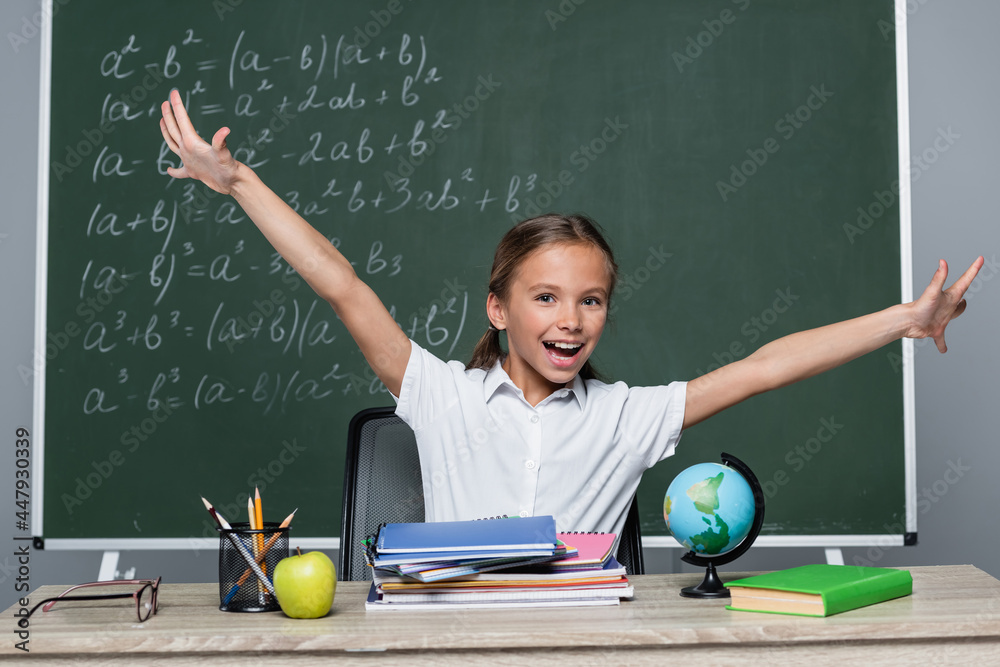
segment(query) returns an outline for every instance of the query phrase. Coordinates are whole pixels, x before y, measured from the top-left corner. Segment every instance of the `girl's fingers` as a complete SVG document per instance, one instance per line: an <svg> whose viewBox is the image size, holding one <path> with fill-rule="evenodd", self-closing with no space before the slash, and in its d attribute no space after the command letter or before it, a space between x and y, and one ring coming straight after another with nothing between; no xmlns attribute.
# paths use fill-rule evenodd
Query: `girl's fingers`
<svg viewBox="0 0 1000 667"><path fill-rule="evenodd" d="M938 267L933 275L931 280L920 297L922 299L926 298L936 300L942 291L944 283L947 277L947 263L943 260L939 260Z"/></svg>
<svg viewBox="0 0 1000 667"><path fill-rule="evenodd" d="M197 134L189 118L185 108L180 94L177 89L172 89L169 95L171 107L178 127L184 133L188 133Z"/></svg>
<svg viewBox="0 0 1000 667"><path fill-rule="evenodd" d="M941 290L948 275L948 268L946 260L941 259L937 270L932 278L931 285L933 287L937 290Z"/></svg>
<svg viewBox="0 0 1000 667"><path fill-rule="evenodd" d="M961 297L966 292L977 275L984 263L984 258L980 255L966 271L953 285L951 289L957 292L957 296Z"/></svg>
<svg viewBox="0 0 1000 667"><path fill-rule="evenodd" d="M178 145L170 134L167 128L166 122L162 117L160 120L160 129L165 142L170 150L176 154L178 153Z"/></svg>
<svg viewBox="0 0 1000 667"><path fill-rule="evenodd" d="M212 144L213 149L220 152L226 148L226 137L230 134L230 129L227 127L223 127L218 130L213 137Z"/></svg>
<svg viewBox="0 0 1000 667"><path fill-rule="evenodd" d="M171 106L169 102L164 102L161 107L163 127L165 131L165 138L168 134L174 145L179 146L181 142L181 133L177 125Z"/></svg>

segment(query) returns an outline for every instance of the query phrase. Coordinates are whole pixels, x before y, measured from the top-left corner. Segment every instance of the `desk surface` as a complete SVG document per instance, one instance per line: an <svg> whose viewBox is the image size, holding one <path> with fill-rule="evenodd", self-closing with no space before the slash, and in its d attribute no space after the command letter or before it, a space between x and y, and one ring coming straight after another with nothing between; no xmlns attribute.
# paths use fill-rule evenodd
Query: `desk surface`
<svg viewBox="0 0 1000 667"><path fill-rule="evenodd" d="M279 663L318 664L334 657L362 661L455 664L484 659L494 662L547 664L569 660L591 664L662 663L664 658L701 659L707 664L730 660L765 659L771 664L795 664L814 657L890 664L931 659L944 664L1000 655L1000 581L970 565L909 568L914 580L914 595L824 618L726 611L722 600L691 600L678 595L679 588L699 582L700 576L688 574L634 576L635 598L616 607L577 607L509 610L365 611L367 582L339 582L334 606L328 617L312 620L289 619L279 612L256 614L218 612L218 588L209 584L161 584L159 613L142 625L136 621L129 601L81 602L34 614L29 627L31 655L37 657L73 656L74 660L135 661L247 665L248 656L268 660L263 653L281 652ZM43 586L30 595L35 600L60 593L64 586ZM13 634L7 632L0 659L22 654L13 648ZM3 613L9 624L17 605ZM724 573L731 580L749 573Z"/></svg>

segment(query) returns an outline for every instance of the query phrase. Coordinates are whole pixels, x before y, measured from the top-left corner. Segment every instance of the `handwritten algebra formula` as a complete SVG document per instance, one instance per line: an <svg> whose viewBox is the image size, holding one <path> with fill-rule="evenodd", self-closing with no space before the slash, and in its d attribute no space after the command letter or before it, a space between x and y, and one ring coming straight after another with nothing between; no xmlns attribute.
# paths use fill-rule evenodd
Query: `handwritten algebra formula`
<svg viewBox="0 0 1000 667"><path fill-rule="evenodd" d="M161 410L209 410L225 404L255 404L261 414L281 413L291 404L386 392L364 363L336 315L262 239L234 201L195 183L169 179L166 168L180 165L164 144L153 141L156 109L173 86L181 90L196 126L207 135L223 124L233 127L230 148L235 158L253 167L354 262L356 270L383 295L423 286L412 300L387 306L410 337L444 357L451 355L464 330L469 311L469 288L455 276L421 271L427 260L413 261L412 224L417 216L506 220L538 186L536 173L512 173L485 183L471 164L446 171L431 162L503 84L487 72L471 81L449 81L424 35L386 30L361 49L350 32L309 32L297 43L285 43L249 29L223 31L139 25L129 34L107 35L84 68L89 83L101 92L86 107L77 126L54 128L50 177L50 255L66 259L52 275L61 280L72 277L73 302L50 310L48 329L55 341L44 354L50 368L72 374L88 367L89 384L76 387L68 400L85 415ZM54 68L80 68L80 64L54 62ZM74 198L72 209L59 203Z"/></svg>
<svg viewBox="0 0 1000 667"><path fill-rule="evenodd" d="M180 163L162 141L157 124L160 104L174 87L181 91L197 130L208 137L222 126L230 126L229 147L236 159L249 165L351 260L358 274L377 291L406 335L445 359L458 356L480 299L474 278L439 262L443 246L464 248L483 237L485 222L500 230L543 190L536 172L510 167L516 160L491 160L493 172L480 168L481 153L466 146L505 87L487 67L471 76L450 76L422 22L398 20L361 40L355 30L369 9L346 10L358 19L317 23L281 16L280 24L298 26L287 39L267 20L265 8L245 6L247 21L217 19L209 2L154 21L134 10L103 0L89 8L85 18L68 5L54 18L48 184L47 308L44 345L19 369L24 380L44 376L46 444L59 463L46 469L49 504L70 526L91 524L115 497L143 497L135 472L237 447L267 484L279 485L285 471L333 470L343 457L339 450L314 445L342 431L353 411L391 400L333 311L267 243L232 198L165 173ZM152 505L137 499L134 516L120 517L115 535L149 536ZM70 48L74 27L103 13L108 30L92 33L87 49Z"/></svg>

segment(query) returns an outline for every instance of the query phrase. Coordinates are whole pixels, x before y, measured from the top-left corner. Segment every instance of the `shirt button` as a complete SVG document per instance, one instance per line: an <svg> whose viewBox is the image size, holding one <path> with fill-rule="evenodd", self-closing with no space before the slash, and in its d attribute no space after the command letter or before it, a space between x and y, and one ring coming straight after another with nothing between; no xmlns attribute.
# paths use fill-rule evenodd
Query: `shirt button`
<svg viewBox="0 0 1000 667"><path fill-rule="evenodd" d="M529 515L528 511L524 510L522 510L521 512L520 510L519 516L523 518L527 517Z"/></svg>
<svg viewBox="0 0 1000 667"><path fill-rule="evenodd" d="M525 462L525 464L526 468L530 469L534 469L536 466L536 462L532 460L529 460Z"/></svg>
<svg viewBox="0 0 1000 667"><path fill-rule="evenodd" d="M532 423L536 423L540 420L539 419L538 415L532 415L530 419L530 420Z"/></svg>

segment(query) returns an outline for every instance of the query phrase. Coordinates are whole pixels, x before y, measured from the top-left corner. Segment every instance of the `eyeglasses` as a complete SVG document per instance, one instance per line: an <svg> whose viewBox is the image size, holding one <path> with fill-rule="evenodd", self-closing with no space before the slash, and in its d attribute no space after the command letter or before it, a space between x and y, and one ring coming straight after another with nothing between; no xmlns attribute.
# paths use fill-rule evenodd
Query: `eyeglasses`
<svg viewBox="0 0 1000 667"><path fill-rule="evenodd" d="M47 598L37 603L28 613L29 618L41 605L43 612L48 612L58 602L77 600L93 600L133 598L136 602L136 609L139 622L145 621L158 611L158 604L157 595L161 577L154 580L121 580L93 582L72 586L58 596L51 598ZM138 589L130 593L113 593L94 595L78 595L66 596L72 591L83 588L106 586L134 586L139 585Z"/></svg>

